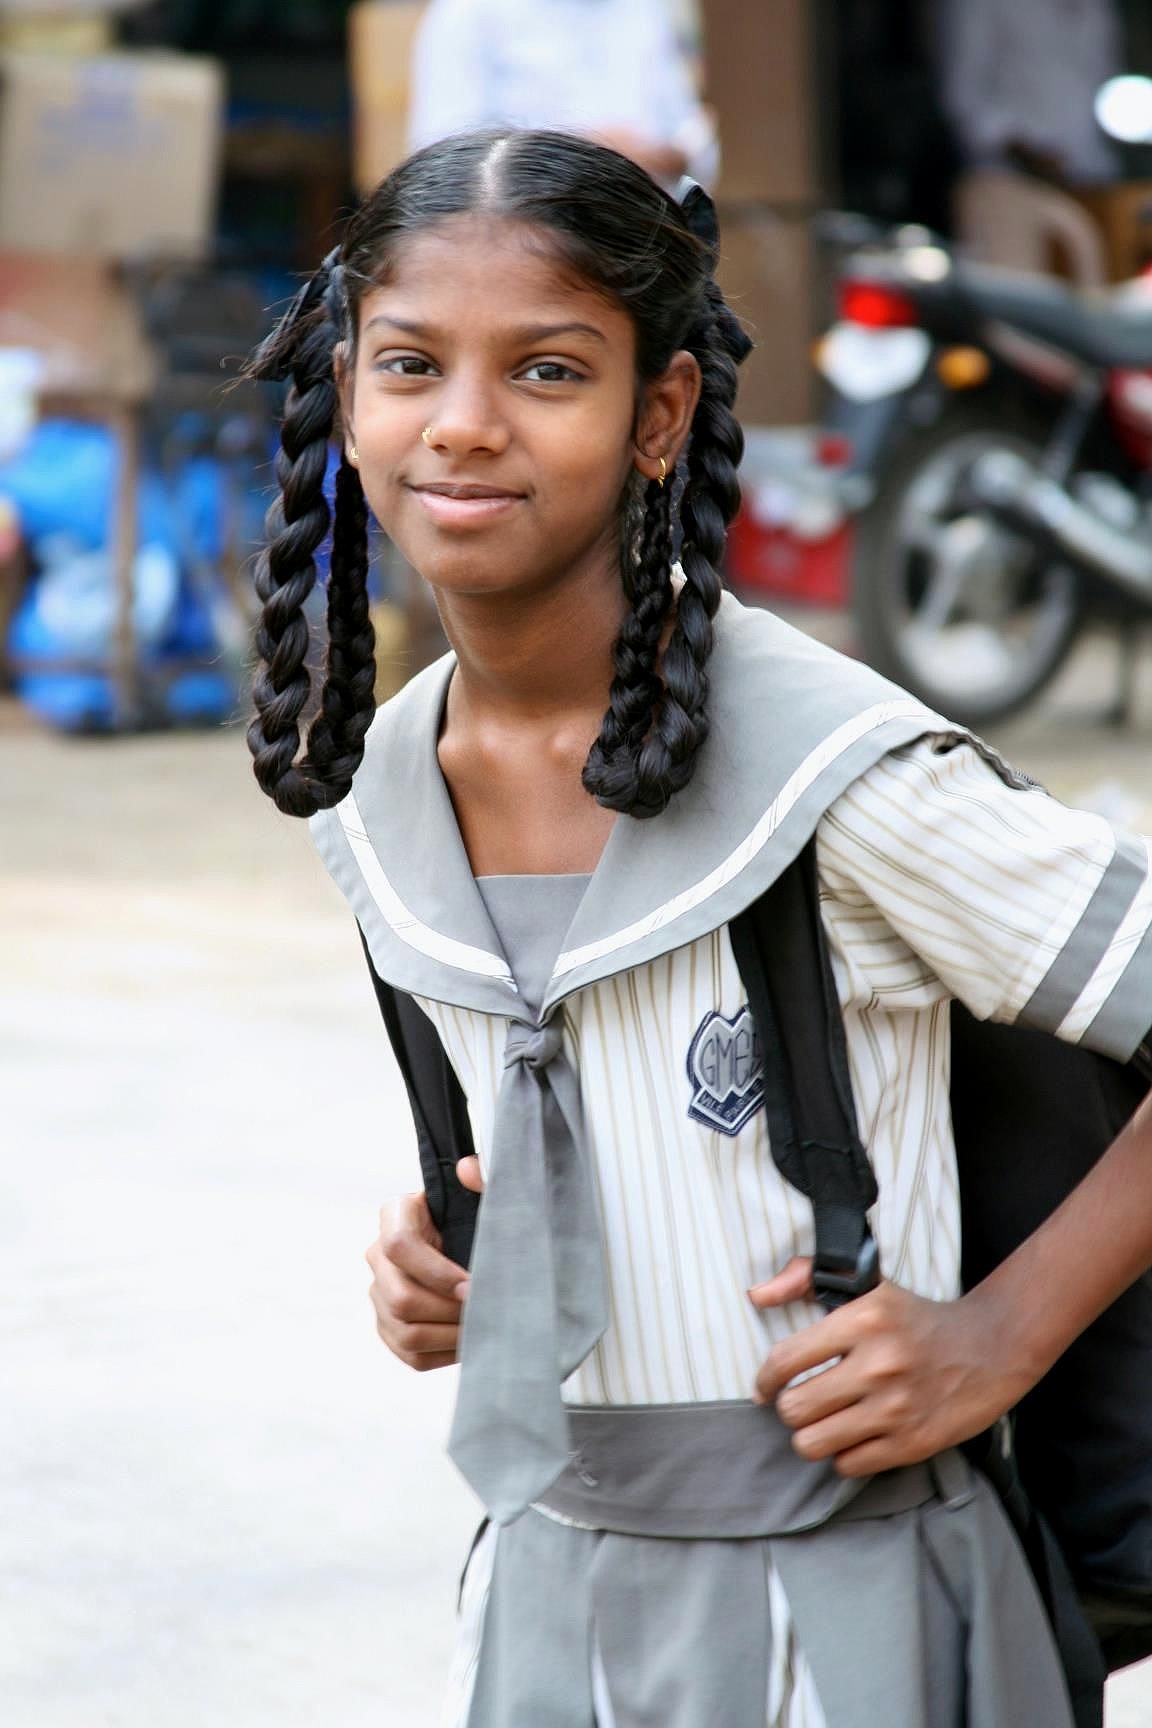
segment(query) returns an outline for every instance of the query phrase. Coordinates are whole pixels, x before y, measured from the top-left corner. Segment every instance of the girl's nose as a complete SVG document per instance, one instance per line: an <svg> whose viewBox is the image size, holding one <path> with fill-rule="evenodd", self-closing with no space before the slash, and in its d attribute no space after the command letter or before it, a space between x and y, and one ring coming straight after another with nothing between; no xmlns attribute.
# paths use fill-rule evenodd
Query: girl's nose
<svg viewBox="0 0 1152 1728"><path fill-rule="evenodd" d="M425 441L430 448L454 460L464 459L475 454L498 455L506 449L509 441L508 425L497 404L495 391L481 380L461 378L452 383L448 381L440 392Z"/></svg>

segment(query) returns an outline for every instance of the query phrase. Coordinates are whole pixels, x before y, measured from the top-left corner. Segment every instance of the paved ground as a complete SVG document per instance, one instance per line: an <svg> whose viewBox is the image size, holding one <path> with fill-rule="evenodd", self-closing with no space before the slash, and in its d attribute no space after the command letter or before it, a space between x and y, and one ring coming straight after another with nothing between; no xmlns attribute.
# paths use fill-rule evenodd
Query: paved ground
<svg viewBox="0 0 1152 1728"><path fill-rule="evenodd" d="M0 1166L0 1327L6 1419L0 1426L0 1699L10 1728L421 1728L432 1723L448 1642L453 1576L473 1519L468 1497L440 1455L452 1378L409 1376L374 1340L361 1259L381 1196L411 1180L412 1140L346 913L313 857L303 828L275 815L254 790L238 734L72 744L34 732L13 711L0 718L6 825L0 839L0 1047L5 1155ZM1086 724L1104 662L1100 654L1075 670L1060 699L1005 741L1055 789L1152 824L1152 699L1132 732L1116 737ZM1109 1728L1136 1728L1152 1719L1152 1674L1135 1672L1114 1688Z"/></svg>

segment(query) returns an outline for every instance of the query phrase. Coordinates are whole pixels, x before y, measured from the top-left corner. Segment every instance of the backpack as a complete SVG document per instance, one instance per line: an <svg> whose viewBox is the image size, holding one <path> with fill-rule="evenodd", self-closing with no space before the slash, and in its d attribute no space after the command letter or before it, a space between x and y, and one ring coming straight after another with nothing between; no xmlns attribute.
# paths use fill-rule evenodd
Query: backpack
<svg viewBox="0 0 1152 1728"><path fill-rule="evenodd" d="M966 1450L995 1486L1019 1536L1051 1618L1080 1728L1101 1724L1104 1673L1152 1654L1152 1274L1147 1274L1090 1327L1006 1421ZM730 923L729 934L757 1029L765 1073L765 1104L773 1157L783 1176L813 1203L816 1247L814 1281L819 1299L828 1309L872 1289L881 1274L867 1215L877 1196L876 1179L858 1134L842 1020L818 904L814 840L810 842L762 897ZM1097 1161L1148 1092L1148 1079L1138 1071L1032 1030L983 1024L952 1004L952 1111L960 1176L964 1284L975 1284L1032 1232ZM455 1179L455 1161L474 1150L465 1098L433 1024L416 1003L380 980L364 945L377 997L411 1103L429 1207L448 1257L467 1265L479 1201Z"/></svg>
<svg viewBox="0 0 1152 1728"><path fill-rule="evenodd" d="M1079 1338L998 1429L965 1448L997 1489L1021 1541L1053 1623L1079 1723L1101 1722L1103 1674L1152 1654L1152 1274L1145 1274ZM809 843L766 894L730 924L732 945L760 1035L770 1136L777 1167L813 1203L816 1241L814 1284L828 1309L871 1289L880 1274L866 1214L878 1191L855 1121L843 1025L818 903L814 841ZM975 1284L1037 1228L1099 1159L1145 1097L1150 1083L1135 1065L1125 1066L1035 1030L982 1023L952 1004L952 1111L961 1193L964 1286Z"/></svg>

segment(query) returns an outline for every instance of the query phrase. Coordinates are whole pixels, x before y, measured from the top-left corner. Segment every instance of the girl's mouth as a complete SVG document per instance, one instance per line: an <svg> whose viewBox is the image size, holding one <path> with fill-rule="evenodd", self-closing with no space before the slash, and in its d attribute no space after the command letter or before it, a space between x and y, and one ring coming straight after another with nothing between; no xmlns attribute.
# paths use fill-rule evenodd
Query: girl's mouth
<svg viewBox="0 0 1152 1728"><path fill-rule="evenodd" d="M515 506L524 501L523 494L487 485L462 483L456 484L443 482L415 486L411 489L431 520L441 527L464 528L482 526L507 513Z"/></svg>

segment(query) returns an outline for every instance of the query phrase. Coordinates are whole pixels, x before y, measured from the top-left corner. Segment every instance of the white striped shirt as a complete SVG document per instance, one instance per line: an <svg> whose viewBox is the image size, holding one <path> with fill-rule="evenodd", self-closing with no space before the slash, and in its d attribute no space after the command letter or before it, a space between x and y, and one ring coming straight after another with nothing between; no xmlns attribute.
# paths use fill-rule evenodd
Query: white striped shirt
<svg viewBox="0 0 1152 1728"><path fill-rule="evenodd" d="M957 997L982 1018L1046 1022L1068 1039L1093 1043L1115 992L1140 987L1152 1026L1152 882L1146 841L1119 841L1104 818L1067 809L1039 789L1010 789L970 745L929 738L882 758L832 804L816 831L820 898L845 1025L858 1120L880 1185L872 1222L886 1275L925 1296L946 1300L959 1292L959 1204L949 1105L949 1003ZM692 1118L687 1056L696 1031L716 1011L735 1022L747 1000L725 928L578 992L564 1004L566 1051L578 1075L597 1177L610 1285L610 1325L599 1345L565 1385L567 1400L591 1405L746 1399L770 1345L819 1316L807 1302L759 1313L746 1291L812 1248L811 1207L775 1170L762 1110L732 1135ZM496 1017L423 999L461 1080L482 1165L488 1155L508 1024ZM1121 865L1130 882L1098 955L1077 952Z"/></svg>

